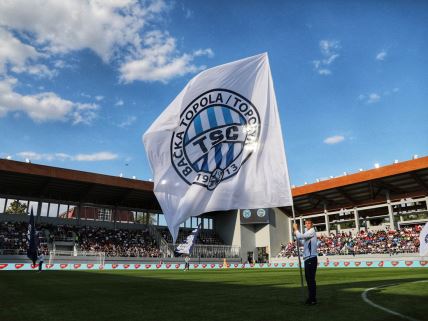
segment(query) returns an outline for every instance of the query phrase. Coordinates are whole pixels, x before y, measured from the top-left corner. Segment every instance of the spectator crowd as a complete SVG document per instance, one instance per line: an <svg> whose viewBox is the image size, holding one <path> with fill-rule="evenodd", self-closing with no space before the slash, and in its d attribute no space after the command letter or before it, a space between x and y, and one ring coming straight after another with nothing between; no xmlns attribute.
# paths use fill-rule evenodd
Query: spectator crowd
<svg viewBox="0 0 428 321"><path fill-rule="evenodd" d="M57 241L68 242L74 245L79 251L101 252L105 252L106 256L135 257L159 257L161 253L147 230L129 230L115 229L115 230L97 227L42 224L36 226L39 251L47 255L54 242ZM0 222L0 254L26 254L27 246L27 231L28 223L22 222Z"/></svg>
<svg viewBox="0 0 428 321"><path fill-rule="evenodd" d="M55 241L68 241L81 251L98 252L105 252L106 256L113 257L160 257L161 253L156 243L151 236L148 229L142 230L108 229L100 227L41 224L36 226L39 248L46 256ZM412 227L405 227L398 230L361 231L354 236L351 232L326 235L322 234L318 235L318 253L323 256L340 255L383 254L416 253L419 249L419 234L422 228L419 224ZM0 222L0 254L26 254L27 246L27 222ZM224 244L213 230L200 230L198 243L203 244L220 245ZM278 257L286 257L297 256L297 249L293 241L282 246ZM183 241L192 230L180 229L179 242ZM161 229L160 234L168 241L173 241L167 229Z"/></svg>
<svg viewBox="0 0 428 321"><path fill-rule="evenodd" d="M412 227L405 227L398 230L382 230L374 232L370 231L361 231L353 236L351 232L326 235L322 234L318 236L318 252L319 256L338 255L382 254L387 254L392 255L402 253L415 253L419 251L419 235L422 228L419 224ZM297 249L294 241L282 246L278 257L286 257L297 256Z"/></svg>

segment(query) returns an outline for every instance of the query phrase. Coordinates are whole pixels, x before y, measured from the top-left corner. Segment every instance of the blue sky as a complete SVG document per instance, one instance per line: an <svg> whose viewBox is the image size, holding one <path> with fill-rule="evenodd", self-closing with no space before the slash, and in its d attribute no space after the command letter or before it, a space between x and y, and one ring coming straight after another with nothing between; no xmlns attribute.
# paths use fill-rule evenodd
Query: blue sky
<svg viewBox="0 0 428 321"><path fill-rule="evenodd" d="M291 180L296 185L363 169L372 169L374 163L385 165L410 159L414 154L421 156L428 155L428 40L428 1L158 1L138 2L125 0L97 1L18 1L0 2L0 156L23 161L27 158L36 163L147 180L152 177L141 139L143 133L193 76L200 70L263 52L268 52L280 111Z"/></svg>

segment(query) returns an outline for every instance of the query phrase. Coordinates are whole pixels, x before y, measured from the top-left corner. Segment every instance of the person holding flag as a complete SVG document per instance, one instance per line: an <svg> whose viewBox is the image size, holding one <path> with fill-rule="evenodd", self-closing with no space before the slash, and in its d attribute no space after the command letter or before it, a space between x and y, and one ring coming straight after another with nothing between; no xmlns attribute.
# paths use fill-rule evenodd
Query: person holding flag
<svg viewBox="0 0 428 321"><path fill-rule="evenodd" d="M27 230L27 240L28 244L27 253L27 257L32 261L33 265L36 265L36 262L38 257L37 248L37 244L35 226L34 218L33 209L31 208L30 218Z"/></svg>
<svg viewBox="0 0 428 321"><path fill-rule="evenodd" d="M190 257L191 256L187 255L185 257L185 266L184 270L187 271L189 270L190 266Z"/></svg>
<svg viewBox="0 0 428 321"><path fill-rule="evenodd" d="M313 222L309 219L305 219L305 232L303 233L300 232L297 224L293 224L294 232L298 241L302 242L304 246L303 257L304 263L305 277L308 289L308 298L305 303L307 305L317 305L316 290L316 281L315 279L318 262L317 255L318 257L317 248L317 237L315 227L313 227Z"/></svg>
<svg viewBox="0 0 428 321"><path fill-rule="evenodd" d="M43 267L44 260L44 256L43 252L41 252L38 257L38 258L39 263L38 272L41 272Z"/></svg>

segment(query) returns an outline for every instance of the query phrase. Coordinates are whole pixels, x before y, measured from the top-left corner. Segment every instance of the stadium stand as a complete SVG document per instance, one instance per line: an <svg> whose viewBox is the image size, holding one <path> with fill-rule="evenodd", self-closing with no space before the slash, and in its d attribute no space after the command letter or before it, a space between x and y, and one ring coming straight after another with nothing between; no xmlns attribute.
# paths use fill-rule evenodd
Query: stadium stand
<svg viewBox="0 0 428 321"><path fill-rule="evenodd" d="M111 261L118 260L154 262L173 258L174 249L171 236L165 226L165 218L153 192L152 182L8 160L0 159L0 257L0 261L7 262L25 261L27 224L29 212L33 210L39 232L40 250L44 252L56 251L56 260L60 260L60 251L71 253L70 261L91 252L102 253ZM320 253L324 257L354 255L403 255L417 252L417 228L405 227L414 224L422 225L428 222L428 156L414 159L325 179L292 188L294 207L298 223L301 227L305 218L311 218L319 231ZM261 220L257 218L258 212L240 209L223 212L205 213L197 217L189 218L180 229L178 242L182 242L196 226L202 225L198 243L193 248L193 256L197 258L218 259L229 258L241 261L269 262L273 259L292 257L296 251L292 242L292 212L290 208L274 208Z"/></svg>
<svg viewBox="0 0 428 321"><path fill-rule="evenodd" d="M318 234L318 252L320 256L343 255L387 254L392 255L396 255L402 253L417 253L419 250L419 236L422 226L418 225L411 227L404 227L398 230L361 231L353 236L350 232L337 234L331 233L330 235ZM297 257L297 249L294 242L290 242L286 245L282 245L280 253L276 257Z"/></svg>
<svg viewBox="0 0 428 321"><path fill-rule="evenodd" d="M131 231L122 229L116 230L110 230L105 228L84 226L80 227L63 225L41 224L36 226L39 243L39 252L44 252L45 255L49 254L49 250L56 248L56 243L67 243L71 249L75 249L79 251L102 252L107 256L114 257L160 257L161 253L155 242L151 237L147 229L142 231L138 230ZM0 229L0 254L12 254L25 255L27 248L26 234L27 232L27 224L23 222L2 222Z"/></svg>

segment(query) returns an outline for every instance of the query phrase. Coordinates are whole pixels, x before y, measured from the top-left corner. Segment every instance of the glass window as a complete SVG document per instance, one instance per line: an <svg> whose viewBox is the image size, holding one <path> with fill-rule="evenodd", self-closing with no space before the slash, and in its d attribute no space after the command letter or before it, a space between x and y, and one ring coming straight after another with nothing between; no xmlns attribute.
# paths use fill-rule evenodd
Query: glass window
<svg viewBox="0 0 428 321"><path fill-rule="evenodd" d="M34 215L37 215L38 209L38 202L36 201L30 201L29 204L28 210L28 214L32 213L31 212L31 208L33 211Z"/></svg>
<svg viewBox="0 0 428 321"><path fill-rule="evenodd" d="M166 222L164 214L159 214L159 226L165 226L167 225Z"/></svg>
<svg viewBox="0 0 428 321"><path fill-rule="evenodd" d="M49 204L45 202L43 202L42 205L40 216L47 216L48 212L48 210Z"/></svg>
<svg viewBox="0 0 428 321"><path fill-rule="evenodd" d="M98 210L98 220L105 221L111 221L112 213L112 209L100 208ZM121 219L123 219L122 217Z"/></svg>
<svg viewBox="0 0 428 321"><path fill-rule="evenodd" d="M67 212L60 217L72 219L77 219L78 211L78 207L74 205L69 205L68 208Z"/></svg>
<svg viewBox="0 0 428 321"><path fill-rule="evenodd" d="M64 204L60 204L59 206L59 210L58 217L63 217L67 215L68 205Z"/></svg>
<svg viewBox="0 0 428 321"><path fill-rule="evenodd" d="M49 213L48 216L51 217L57 217L58 208L58 204L54 203L50 203L49 209Z"/></svg>
<svg viewBox="0 0 428 321"><path fill-rule="evenodd" d="M145 223L144 218L144 212L136 212L136 215L135 220L137 223L141 223L143 224Z"/></svg>
<svg viewBox="0 0 428 321"><path fill-rule="evenodd" d="M0 213L4 213L6 209L5 206L7 201L8 200L4 198L0 198Z"/></svg>
<svg viewBox="0 0 428 321"><path fill-rule="evenodd" d="M191 229L192 225L191 222L191 218L190 218L186 220L185 223L185 227L190 227Z"/></svg>
<svg viewBox="0 0 428 321"><path fill-rule="evenodd" d="M10 214L26 214L27 212L28 201L22 200L11 199L7 199L5 213ZM4 203L3 206L4 208Z"/></svg>

